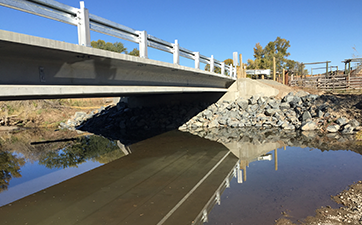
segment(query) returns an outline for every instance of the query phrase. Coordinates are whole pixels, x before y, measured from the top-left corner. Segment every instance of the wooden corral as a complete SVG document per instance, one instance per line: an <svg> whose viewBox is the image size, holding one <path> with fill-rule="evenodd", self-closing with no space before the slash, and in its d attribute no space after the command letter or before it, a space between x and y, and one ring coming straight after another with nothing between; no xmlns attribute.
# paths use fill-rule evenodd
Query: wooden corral
<svg viewBox="0 0 362 225"><path fill-rule="evenodd" d="M289 83L290 86L295 86L313 88L323 90L335 90L358 89L362 89L362 76L350 76L347 74L337 74L339 75L334 75L326 77L327 76L323 75L308 77L302 79L300 78L291 80Z"/></svg>

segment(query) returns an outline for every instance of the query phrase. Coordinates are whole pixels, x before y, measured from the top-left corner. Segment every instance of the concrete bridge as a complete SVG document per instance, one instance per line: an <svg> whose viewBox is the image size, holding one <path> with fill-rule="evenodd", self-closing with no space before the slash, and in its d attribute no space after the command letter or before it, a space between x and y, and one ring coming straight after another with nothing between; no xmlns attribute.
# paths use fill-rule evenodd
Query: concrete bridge
<svg viewBox="0 0 362 225"><path fill-rule="evenodd" d="M210 57L203 56L199 53L180 47L177 40L173 44L150 35L145 31L138 31L120 24L102 18L89 13L82 1L79 9L69 6L53 0L0 0L0 5L27 12L77 26L79 43L78 45L52 40L6 31L0 31L0 47L1 51L0 58L0 99L5 100L47 98L92 97L122 96L146 94L195 93L219 93L226 92L228 87L236 80L236 67L232 65L227 65ZM128 41L139 43L140 57L133 56L97 49L90 47L90 30L118 37ZM148 59L147 48L151 47L173 54L173 63L169 63ZM179 64L180 56L195 60L195 68L186 67ZM210 64L210 71L200 70L200 63ZM220 68L221 74L213 73L215 66Z"/></svg>

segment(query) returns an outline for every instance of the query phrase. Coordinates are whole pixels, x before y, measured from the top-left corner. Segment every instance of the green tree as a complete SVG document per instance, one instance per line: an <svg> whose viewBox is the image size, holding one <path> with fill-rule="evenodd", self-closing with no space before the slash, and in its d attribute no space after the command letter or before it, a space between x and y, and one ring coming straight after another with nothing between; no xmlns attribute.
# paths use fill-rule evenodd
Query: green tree
<svg viewBox="0 0 362 225"><path fill-rule="evenodd" d="M233 60L231 59L227 59L223 61L225 64L226 65L231 65L233 64ZM220 74L221 74L221 68L215 66L214 68L214 72ZM211 65L207 64L204 69L206 71L210 71L210 66ZM228 75L228 73L226 70L225 74Z"/></svg>
<svg viewBox="0 0 362 225"><path fill-rule="evenodd" d="M218 67L214 66L214 73L222 74L221 73L221 69ZM206 71L210 71L210 64L209 64L205 65L204 71L205 70Z"/></svg>
<svg viewBox="0 0 362 225"><path fill-rule="evenodd" d="M304 76L309 74L309 73L308 69L305 69L305 65L298 62L298 70L297 70L299 75L303 74L304 75ZM303 73L302 72L303 70Z"/></svg>
<svg viewBox="0 0 362 225"><path fill-rule="evenodd" d="M281 72L283 68L286 69L288 60L287 58L291 54L287 51L290 46L290 41L279 37L274 41L269 42L264 48L258 42L254 48L254 60L248 59L247 69L273 69L273 57L275 57L276 65L276 71Z"/></svg>
<svg viewBox="0 0 362 225"><path fill-rule="evenodd" d="M91 44L92 47L95 48L111 51L115 52L128 54L133 56L139 56L140 54L138 49L136 48L135 48L130 52L128 53L127 50L121 42L109 43L111 42L106 42L103 40L100 40L96 41L92 41Z"/></svg>
<svg viewBox="0 0 362 225"><path fill-rule="evenodd" d="M287 70L292 71L296 71L294 72L298 71L298 69L299 63L297 61L291 60L287 60L286 64L285 65Z"/></svg>
<svg viewBox="0 0 362 225"><path fill-rule="evenodd" d="M299 62L292 60L287 60L285 65L286 69L287 70L291 72L296 75L301 75L302 69L303 71L303 75L308 75L308 70L304 68L306 67Z"/></svg>
<svg viewBox="0 0 362 225"><path fill-rule="evenodd" d="M135 48L128 54L134 56L139 56L140 54L138 49L136 48Z"/></svg>
<svg viewBox="0 0 362 225"><path fill-rule="evenodd" d="M265 50L260 44L261 43L257 43L255 46L254 51L254 56L255 60L248 59L247 61L248 63L248 68L251 69L265 69L270 68L267 62L266 63Z"/></svg>
<svg viewBox="0 0 362 225"><path fill-rule="evenodd" d="M91 44L92 47L95 48L111 51L120 53L124 53L127 54L127 50L121 42L109 43L111 42L106 42L103 40L99 40L97 41L92 41Z"/></svg>

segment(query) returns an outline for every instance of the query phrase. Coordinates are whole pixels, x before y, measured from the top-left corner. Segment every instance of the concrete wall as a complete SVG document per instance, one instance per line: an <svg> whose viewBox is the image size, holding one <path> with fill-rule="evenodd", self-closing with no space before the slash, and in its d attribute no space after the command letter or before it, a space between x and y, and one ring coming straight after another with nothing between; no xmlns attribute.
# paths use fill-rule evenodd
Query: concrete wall
<svg viewBox="0 0 362 225"><path fill-rule="evenodd" d="M287 94L291 89L286 86L271 80L254 80L247 78L241 78L236 81L228 88L226 93L221 92L217 93L191 93L159 95L149 95L133 96L128 98L128 103L130 107L146 106L150 106L168 104L178 104L182 102L205 102L211 104L216 102L229 101L234 101L239 98L245 98L247 99L255 95L266 96L270 97L275 96L282 94ZM285 93L281 93L281 89L278 89L272 86L282 86L282 89L286 89Z"/></svg>
<svg viewBox="0 0 362 225"><path fill-rule="evenodd" d="M254 80L247 78L242 78L240 79L239 79L235 82L228 88L228 92L219 100L222 101L224 100L229 101L233 101L239 98L249 98L254 95L266 96L270 97L272 96L276 96L279 94L279 90L264 83L262 81Z"/></svg>
<svg viewBox="0 0 362 225"><path fill-rule="evenodd" d="M132 96L127 98L128 107L132 108L139 107L139 106L146 107L162 105L169 105L185 103L198 102L204 102L210 104L217 102L225 93L183 93L179 94L166 94L152 95L148 95Z"/></svg>

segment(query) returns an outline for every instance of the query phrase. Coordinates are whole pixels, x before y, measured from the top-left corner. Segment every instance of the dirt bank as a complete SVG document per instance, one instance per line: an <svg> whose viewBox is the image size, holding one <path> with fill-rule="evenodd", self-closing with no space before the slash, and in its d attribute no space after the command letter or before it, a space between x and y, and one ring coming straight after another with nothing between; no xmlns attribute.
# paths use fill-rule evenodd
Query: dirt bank
<svg viewBox="0 0 362 225"><path fill-rule="evenodd" d="M323 206L316 210L316 215L308 217L304 219L300 219L298 224L319 225L334 225L355 224L362 225L362 181L358 181L360 182L351 185L348 189L343 191L339 194L335 196L331 196L332 199L339 204L341 204L341 208L332 208L329 206ZM284 217L277 220L276 225L297 225L288 219L288 215L285 215Z"/></svg>

